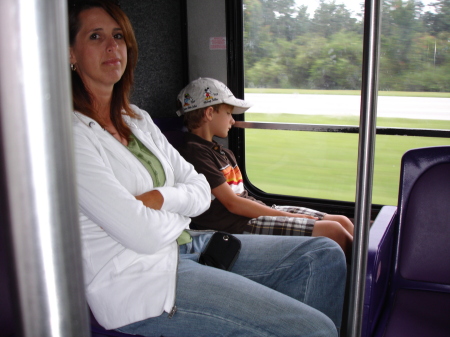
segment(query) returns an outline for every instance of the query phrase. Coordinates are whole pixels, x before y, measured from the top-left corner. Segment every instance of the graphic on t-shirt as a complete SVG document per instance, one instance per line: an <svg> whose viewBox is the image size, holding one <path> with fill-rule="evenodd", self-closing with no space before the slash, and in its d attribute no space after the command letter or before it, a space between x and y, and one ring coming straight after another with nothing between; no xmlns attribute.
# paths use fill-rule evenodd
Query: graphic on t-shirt
<svg viewBox="0 0 450 337"><path fill-rule="evenodd" d="M235 167L231 167L231 165L228 165L221 169L221 170L228 184L232 189L235 193L241 193L244 191L243 184L243 180L241 172L238 166L236 165Z"/></svg>

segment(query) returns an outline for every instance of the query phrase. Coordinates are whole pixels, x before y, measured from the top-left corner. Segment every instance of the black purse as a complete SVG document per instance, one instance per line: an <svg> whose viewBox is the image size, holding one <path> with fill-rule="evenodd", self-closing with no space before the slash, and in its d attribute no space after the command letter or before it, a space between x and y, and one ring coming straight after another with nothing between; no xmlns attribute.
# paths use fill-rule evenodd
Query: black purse
<svg viewBox="0 0 450 337"><path fill-rule="evenodd" d="M230 270L238 257L241 247L241 243L239 239L232 235L224 232L215 232L212 236L205 249L201 254L199 259L199 263L221 269L226 270Z"/></svg>

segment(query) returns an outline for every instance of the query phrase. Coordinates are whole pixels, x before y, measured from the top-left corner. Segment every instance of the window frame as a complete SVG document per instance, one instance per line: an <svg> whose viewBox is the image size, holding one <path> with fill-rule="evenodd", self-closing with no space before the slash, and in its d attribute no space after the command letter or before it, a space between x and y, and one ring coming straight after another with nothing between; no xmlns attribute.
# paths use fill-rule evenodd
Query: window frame
<svg viewBox="0 0 450 337"><path fill-rule="evenodd" d="M355 210L355 202L284 195L264 192L256 186L252 184L246 172L245 155L245 129L287 130L296 131L354 133L359 134L359 126L283 123L249 122L245 121L245 114L234 116L236 122L235 127L231 129L228 138L229 147L234 153L242 173L245 187L251 195L270 205L287 203L321 210L328 213L341 214L353 218ZM226 23L227 45L227 85L237 98L244 98L244 73L243 12L243 0L226 0ZM376 135L388 135L405 136L450 138L450 130L397 128L391 127L376 127ZM372 203L371 217L372 221L384 205Z"/></svg>

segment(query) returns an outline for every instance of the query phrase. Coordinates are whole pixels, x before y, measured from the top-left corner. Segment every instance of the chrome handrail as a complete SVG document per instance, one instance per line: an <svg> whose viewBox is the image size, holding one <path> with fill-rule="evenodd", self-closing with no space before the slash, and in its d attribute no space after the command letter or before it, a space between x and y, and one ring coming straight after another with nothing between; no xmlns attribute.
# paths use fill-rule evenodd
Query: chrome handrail
<svg viewBox="0 0 450 337"><path fill-rule="evenodd" d="M379 56L381 25L381 0L365 0L362 78L360 124L356 193L355 214L355 225L352 260L350 289L349 312L347 330L347 337L360 337L362 328L362 322L364 307L365 280L367 266L368 246L372 193L374 163L378 89Z"/></svg>
<svg viewBox="0 0 450 337"><path fill-rule="evenodd" d="M17 291L13 299L19 309L14 321L21 322L21 336L78 337L89 337L89 324L81 262L81 251L74 168L71 119L72 112L69 73L67 1L53 0L0 0L0 87L0 113L2 160L6 177L6 186L1 187L7 190L9 213L9 228L15 275L13 276Z"/></svg>
<svg viewBox="0 0 450 337"><path fill-rule="evenodd" d="M359 134L360 126L342 125L318 124L279 123L275 122L238 121L236 121L234 127L245 129L283 130L290 131L326 132ZM440 129L417 129L405 128L383 127L376 127L376 135L410 136L425 137L433 137L450 138L450 130Z"/></svg>

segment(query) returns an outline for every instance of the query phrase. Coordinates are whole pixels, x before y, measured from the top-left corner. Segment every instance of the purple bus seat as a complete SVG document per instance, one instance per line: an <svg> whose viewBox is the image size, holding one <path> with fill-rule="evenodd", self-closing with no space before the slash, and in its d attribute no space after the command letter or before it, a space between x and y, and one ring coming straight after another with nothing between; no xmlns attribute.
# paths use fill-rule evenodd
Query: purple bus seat
<svg viewBox="0 0 450 337"><path fill-rule="evenodd" d="M369 236L368 253L364 306L361 335L364 336L369 336L380 313L383 302L386 296L386 291L388 286L389 274L392 264L392 248L394 240L394 224L397 207L393 206L384 206L378 214L371 227Z"/></svg>
<svg viewBox="0 0 450 337"><path fill-rule="evenodd" d="M382 337L393 337L402 336L415 337L430 336L437 337L450 336L450 193L450 145L409 150L402 158L397 214L392 224L394 232L394 243L391 258L392 264L387 295L376 324L371 323L370 327L376 327L365 336ZM371 307L373 301L366 306Z"/></svg>

